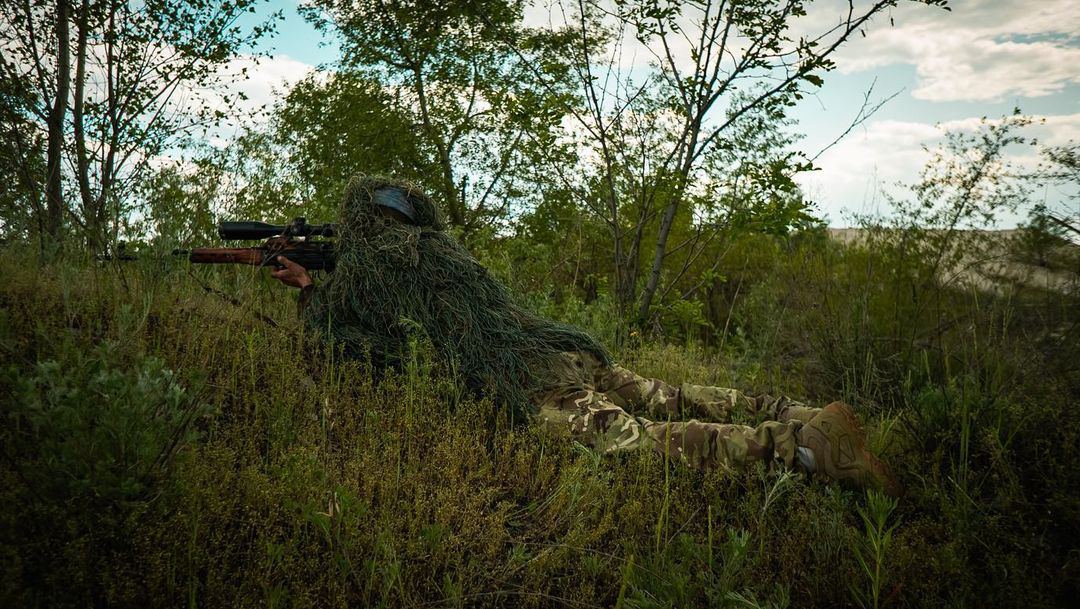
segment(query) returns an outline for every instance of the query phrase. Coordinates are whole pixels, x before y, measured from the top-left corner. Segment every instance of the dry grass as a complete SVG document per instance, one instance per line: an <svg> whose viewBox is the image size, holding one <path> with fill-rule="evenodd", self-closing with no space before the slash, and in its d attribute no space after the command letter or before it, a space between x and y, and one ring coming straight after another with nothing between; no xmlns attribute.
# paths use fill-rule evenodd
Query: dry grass
<svg viewBox="0 0 1080 609"><path fill-rule="evenodd" d="M859 511L866 497L761 468L734 474L692 472L645 454L607 459L547 436L528 425L512 427L490 403L472 401L436 375L422 354L405 369L376 381L367 367L305 343L290 303L243 271L212 272L207 281L236 292L248 307L239 309L200 291L183 272L140 263L127 268L63 266L34 270L3 260L14 271L0 291L0 338L4 361L0 525L0 598L4 606L269 606L273 607L426 606L853 606L859 598L851 590L873 590L881 607L966 604L1055 606L1075 591L1076 490L1076 426L1062 429L1068 388L1064 376L1033 394L1015 357L1003 360L985 343L945 380L912 378L888 454L913 492L888 519L895 527L874 582L868 582L856 557L868 542ZM65 448L40 443L44 430L26 426L26 382L48 360L69 371L101 342L113 348L97 365L126 375L154 356L176 373L187 394L214 408L164 471L118 501L85 500L109 496L109 477L99 477L84 485L42 485ZM743 386L753 370L773 370L756 358L752 336L732 356L647 343L621 358L647 375ZM86 433L54 420L54 437ZM276 329L256 319L255 310L279 320ZM106 455L98 466L107 472L118 462ZM817 382L791 377L790 386Z"/></svg>

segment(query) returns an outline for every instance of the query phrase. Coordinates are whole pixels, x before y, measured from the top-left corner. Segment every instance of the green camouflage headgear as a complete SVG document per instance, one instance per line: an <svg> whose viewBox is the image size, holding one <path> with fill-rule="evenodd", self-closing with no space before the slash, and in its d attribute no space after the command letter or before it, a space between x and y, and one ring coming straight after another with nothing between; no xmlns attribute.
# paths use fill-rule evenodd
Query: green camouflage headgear
<svg viewBox="0 0 1080 609"><path fill-rule="evenodd" d="M432 200L419 189L410 183L381 177L361 176L352 179L346 188L344 213L346 222L362 214L376 216L379 207L392 209L408 219L410 224L435 230L443 230L443 225L436 206Z"/></svg>

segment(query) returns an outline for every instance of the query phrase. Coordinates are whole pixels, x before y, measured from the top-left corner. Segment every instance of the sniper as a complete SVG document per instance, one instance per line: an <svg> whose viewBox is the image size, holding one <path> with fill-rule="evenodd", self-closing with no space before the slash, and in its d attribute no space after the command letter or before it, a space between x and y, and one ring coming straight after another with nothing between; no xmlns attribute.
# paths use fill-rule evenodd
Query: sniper
<svg viewBox="0 0 1080 609"><path fill-rule="evenodd" d="M675 385L639 375L617 364L602 344L579 329L544 318L524 307L445 230L433 200L410 184L381 178L359 177L349 182L341 209L335 270L326 281L316 287L304 266L281 256L272 275L283 283L300 290L300 314L306 325L329 342L342 345L348 355L368 357L378 366L400 365L409 337L419 330L441 360L451 363L469 389L491 396L518 420L526 420L604 454L646 450L701 470L736 469L761 461L849 487L878 489L896 497L903 491L888 467L866 448L865 436L850 406L836 401L818 409L785 396L747 395L734 389L689 384ZM735 415L753 415L756 427L732 423Z"/></svg>

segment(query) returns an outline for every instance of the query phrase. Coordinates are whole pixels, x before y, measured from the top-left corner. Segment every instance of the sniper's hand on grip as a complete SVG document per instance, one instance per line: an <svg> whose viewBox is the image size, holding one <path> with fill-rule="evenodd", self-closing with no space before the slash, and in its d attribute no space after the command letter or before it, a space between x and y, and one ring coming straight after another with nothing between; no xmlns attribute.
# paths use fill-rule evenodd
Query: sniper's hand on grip
<svg viewBox="0 0 1080 609"><path fill-rule="evenodd" d="M290 260L285 255L280 255L275 257L272 261L268 261L276 264L279 268L271 271L271 276L279 280L286 285L293 287L302 288L311 285L312 281L306 269L297 263Z"/></svg>
<svg viewBox="0 0 1080 609"><path fill-rule="evenodd" d="M263 262L263 266L281 267L281 264L276 262L277 255L283 256L309 271L333 271L335 264L334 244L329 242L309 241L297 243L271 241L264 246L265 255Z"/></svg>

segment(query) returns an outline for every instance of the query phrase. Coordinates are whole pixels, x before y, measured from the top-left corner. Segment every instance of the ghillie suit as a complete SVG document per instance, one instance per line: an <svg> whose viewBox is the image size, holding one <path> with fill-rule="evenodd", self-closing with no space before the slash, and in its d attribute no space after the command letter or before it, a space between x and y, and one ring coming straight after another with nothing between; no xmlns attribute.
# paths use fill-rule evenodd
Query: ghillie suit
<svg viewBox="0 0 1080 609"><path fill-rule="evenodd" d="M412 336L429 342L447 369L461 374L467 387L500 400L518 416L534 409L528 397L545 381L534 365L555 353L585 351L608 363L607 353L597 341L580 330L541 317L518 305L505 286L495 279L444 229L433 201L411 185L375 177L354 178L346 189L339 225L336 270L313 296L304 313L308 326L326 334L353 355L370 357L377 366L398 366ZM403 188L415 214L410 224L393 219L373 204L373 193L386 189Z"/></svg>
<svg viewBox="0 0 1080 609"><path fill-rule="evenodd" d="M443 228L432 200L408 185L377 178L360 178L347 186L338 235L336 272L323 287L308 290L310 301L301 300L307 323L343 345L351 356L368 356L378 366L400 366L413 336L428 341L449 370L459 373L468 387L492 396L511 409L516 421L526 420L526 413L551 428L603 453L646 449L706 470L741 467L755 461L772 461L860 487L881 487L895 495L900 490L888 469L865 449L864 435L849 407L836 401L823 409L811 408L784 397L750 397L730 389L685 384L678 387L639 376L612 363L605 351L590 335L538 316L517 304L503 285L497 281ZM733 423L733 418L748 416L759 420L755 427Z"/></svg>

